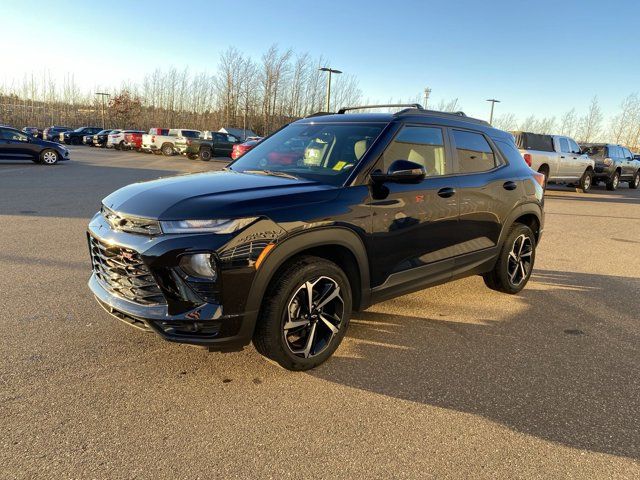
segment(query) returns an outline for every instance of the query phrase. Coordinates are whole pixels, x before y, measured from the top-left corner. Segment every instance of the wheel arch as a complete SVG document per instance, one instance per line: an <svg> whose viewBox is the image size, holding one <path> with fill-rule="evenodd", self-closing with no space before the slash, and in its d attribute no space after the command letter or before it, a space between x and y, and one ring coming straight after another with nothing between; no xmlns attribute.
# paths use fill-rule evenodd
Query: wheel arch
<svg viewBox="0 0 640 480"><path fill-rule="evenodd" d="M543 219L542 209L536 203L529 203L520 206L512 211L505 221L500 236L499 245L501 249L507 235L514 223L521 223L530 227L535 235L536 245L540 239L542 232Z"/></svg>
<svg viewBox="0 0 640 480"><path fill-rule="evenodd" d="M246 314L244 320L250 323L253 331L263 299L269 285L279 272L291 262L303 255L310 255L330 260L342 268L349 280L352 289L353 303L353 309L357 310L369 307L370 297L370 280L368 259L364 245L359 236L349 228L343 227L329 227L298 234L288 238L278 244L270 251L258 270L252 283L245 308Z"/></svg>

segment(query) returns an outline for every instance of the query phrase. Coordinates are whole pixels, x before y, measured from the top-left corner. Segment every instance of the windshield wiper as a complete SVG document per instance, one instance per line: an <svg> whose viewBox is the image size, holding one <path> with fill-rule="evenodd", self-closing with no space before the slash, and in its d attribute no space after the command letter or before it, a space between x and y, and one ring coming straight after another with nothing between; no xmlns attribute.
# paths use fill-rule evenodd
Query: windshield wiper
<svg viewBox="0 0 640 480"><path fill-rule="evenodd" d="M284 172L279 171L267 170L243 170L243 173L256 174L274 176L293 179L297 180L301 178Z"/></svg>

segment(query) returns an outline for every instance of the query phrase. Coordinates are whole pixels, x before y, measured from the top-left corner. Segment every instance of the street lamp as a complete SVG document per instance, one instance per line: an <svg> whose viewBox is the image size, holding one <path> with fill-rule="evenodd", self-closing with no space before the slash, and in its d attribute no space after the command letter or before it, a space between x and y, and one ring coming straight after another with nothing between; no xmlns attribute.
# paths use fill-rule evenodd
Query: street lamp
<svg viewBox="0 0 640 480"><path fill-rule="evenodd" d="M430 96L431 90L432 92L431 88L428 88L428 87L424 89L424 108L427 109L428 107L428 100Z"/></svg>
<svg viewBox="0 0 640 480"><path fill-rule="evenodd" d="M490 115L489 124L492 124L493 120L494 108L495 103L500 103L500 100L494 99L488 99L485 101L491 102L491 108Z"/></svg>
<svg viewBox="0 0 640 480"><path fill-rule="evenodd" d="M332 73L336 74L340 74L344 72L338 70L327 67L322 67L318 70L328 72L327 83L326 106L326 112L330 112L330 104L331 84L331 77Z"/></svg>
<svg viewBox="0 0 640 480"><path fill-rule="evenodd" d="M102 125L103 131L105 128L105 109L104 98L106 97L110 97L110 93L98 92L94 93L102 98Z"/></svg>

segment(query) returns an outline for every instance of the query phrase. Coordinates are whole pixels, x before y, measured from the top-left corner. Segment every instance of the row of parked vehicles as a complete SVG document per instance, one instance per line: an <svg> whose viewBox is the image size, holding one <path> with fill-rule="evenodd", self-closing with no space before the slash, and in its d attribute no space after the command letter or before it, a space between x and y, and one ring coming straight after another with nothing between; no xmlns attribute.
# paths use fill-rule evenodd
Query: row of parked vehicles
<svg viewBox="0 0 640 480"><path fill-rule="evenodd" d="M257 144L262 138L257 136L247 137L244 142L236 136L225 132L218 132L181 129L151 128L148 132L134 129L102 129L98 127L81 127L76 129L60 126L53 126L41 131L35 127L25 127L22 131L28 134L45 140L74 145L84 144L96 147L113 148L117 150L131 150L168 156L181 154L193 159L199 159L207 161L216 156L224 156L236 159Z"/></svg>
<svg viewBox="0 0 640 480"><path fill-rule="evenodd" d="M640 185L640 154L634 154L627 148L621 145L604 143L585 143L579 144L570 137L558 135L544 135L518 131L512 133L520 152L528 165L538 172L544 174L546 182L572 185L582 192L588 192L592 186L603 182L608 190L616 190L621 182L627 182L630 189L637 189Z"/></svg>

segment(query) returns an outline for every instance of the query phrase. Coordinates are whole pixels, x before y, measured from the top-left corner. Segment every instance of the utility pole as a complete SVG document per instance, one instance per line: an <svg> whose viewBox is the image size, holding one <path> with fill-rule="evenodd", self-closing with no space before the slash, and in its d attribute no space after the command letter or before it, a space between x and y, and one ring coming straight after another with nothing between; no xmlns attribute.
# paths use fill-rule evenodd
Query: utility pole
<svg viewBox="0 0 640 480"><path fill-rule="evenodd" d="M337 70L327 67L322 67L318 70L328 72L327 81L326 107L326 112L330 112L330 105L331 85L331 77L332 73L339 74L344 73L341 71Z"/></svg>
<svg viewBox="0 0 640 480"><path fill-rule="evenodd" d="M105 107L104 98L106 97L110 97L109 93L100 92L96 92L95 94L101 97L102 103L102 126L103 130L106 128L105 123Z"/></svg>
<svg viewBox="0 0 640 480"><path fill-rule="evenodd" d="M485 101L491 102L491 108L490 115L489 124L492 124L493 122L494 108L495 103L500 103L500 100L494 99L488 99Z"/></svg>
<svg viewBox="0 0 640 480"><path fill-rule="evenodd" d="M428 101L430 94L432 90L428 87L424 89L424 108L427 109L428 109Z"/></svg>

